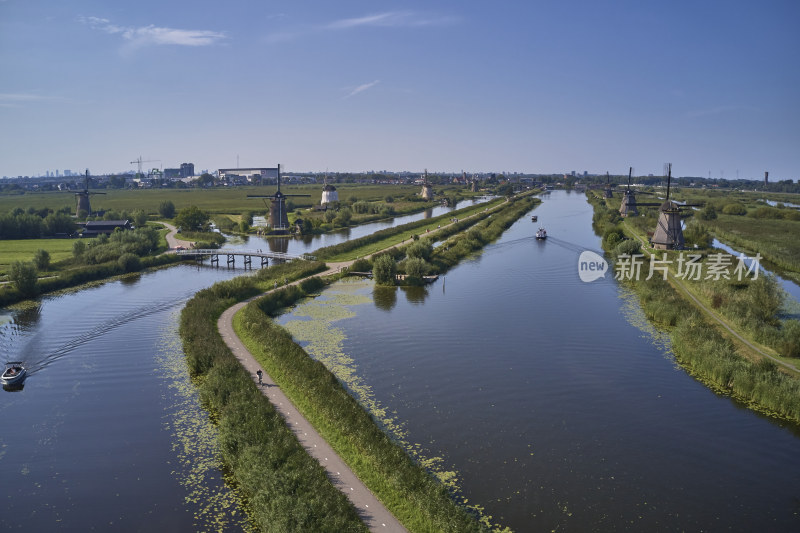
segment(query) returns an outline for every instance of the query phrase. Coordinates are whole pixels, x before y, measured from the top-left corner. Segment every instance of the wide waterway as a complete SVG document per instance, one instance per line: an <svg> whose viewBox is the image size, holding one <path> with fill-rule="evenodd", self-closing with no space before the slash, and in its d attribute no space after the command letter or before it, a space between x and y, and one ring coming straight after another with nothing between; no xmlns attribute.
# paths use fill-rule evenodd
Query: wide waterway
<svg viewBox="0 0 800 533"><path fill-rule="evenodd" d="M612 276L586 284L578 277L578 256L582 250L599 250L600 242L591 229L592 209L582 193L552 192L536 210L538 224L523 218L478 258L459 265L426 289L375 291L370 280L342 281L280 318L306 347L342 376L354 391L426 458L441 457L441 470L456 472L464 496L492 516L495 522L518 531L755 531L797 531L800 527L800 438L798 427L759 415L727 397L717 395L677 366L664 337L647 326L634 296L619 287ZM551 235L545 243L532 238L539 224Z"/></svg>

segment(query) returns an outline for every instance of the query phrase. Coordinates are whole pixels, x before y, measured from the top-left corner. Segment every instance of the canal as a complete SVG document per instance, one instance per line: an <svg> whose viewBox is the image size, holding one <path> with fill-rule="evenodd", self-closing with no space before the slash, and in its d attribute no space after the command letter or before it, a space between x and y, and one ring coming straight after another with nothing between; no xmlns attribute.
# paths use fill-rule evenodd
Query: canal
<svg viewBox="0 0 800 533"><path fill-rule="evenodd" d="M611 275L587 284L578 277L578 256L582 250L600 250L600 241L591 228L592 209L582 194L555 191L534 212L539 222L521 219L481 255L454 268L433 285L413 290L376 290L369 280L342 281L279 319L311 353L336 371L363 403L425 459L433 459L446 476L456 476L463 496L492 516L493 522L521 531L761 530L796 531L800 525L800 466L798 428L758 414L700 384L676 364L664 335L648 327L634 296L618 286ZM546 228L550 237L544 242L532 238L539 224Z"/></svg>

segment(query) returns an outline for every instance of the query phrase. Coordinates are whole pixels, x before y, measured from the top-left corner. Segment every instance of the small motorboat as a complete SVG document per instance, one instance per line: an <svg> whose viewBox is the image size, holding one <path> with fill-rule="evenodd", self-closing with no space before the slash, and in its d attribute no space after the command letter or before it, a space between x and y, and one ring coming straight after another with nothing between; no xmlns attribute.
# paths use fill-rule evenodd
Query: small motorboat
<svg viewBox="0 0 800 533"><path fill-rule="evenodd" d="M1 384L8 385L19 384L23 382L26 377L27 372L24 366L22 366L22 362L7 362L5 369L0 377Z"/></svg>
<svg viewBox="0 0 800 533"><path fill-rule="evenodd" d="M531 218L532 221L534 222L538 221L538 216L536 215L532 215Z"/></svg>
<svg viewBox="0 0 800 533"><path fill-rule="evenodd" d="M543 240L547 238L547 233L545 229L540 227L537 232L535 236L537 240Z"/></svg>

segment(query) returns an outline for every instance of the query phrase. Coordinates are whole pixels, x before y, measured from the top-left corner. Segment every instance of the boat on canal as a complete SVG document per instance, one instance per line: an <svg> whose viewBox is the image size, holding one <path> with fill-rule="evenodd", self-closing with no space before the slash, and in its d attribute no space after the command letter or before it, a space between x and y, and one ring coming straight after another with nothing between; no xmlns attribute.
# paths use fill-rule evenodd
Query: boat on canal
<svg viewBox="0 0 800 533"><path fill-rule="evenodd" d="M5 385L13 385L22 383L26 377L27 371L21 362L7 362L5 369L0 377L0 381Z"/></svg>
<svg viewBox="0 0 800 533"><path fill-rule="evenodd" d="M545 240L547 237L547 233L545 229L541 227L537 231L535 236L537 240Z"/></svg>
<svg viewBox="0 0 800 533"><path fill-rule="evenodd" d="M536 215L532 215L531 218L532 221L534 222L538 221L538 216Z"/></svg>

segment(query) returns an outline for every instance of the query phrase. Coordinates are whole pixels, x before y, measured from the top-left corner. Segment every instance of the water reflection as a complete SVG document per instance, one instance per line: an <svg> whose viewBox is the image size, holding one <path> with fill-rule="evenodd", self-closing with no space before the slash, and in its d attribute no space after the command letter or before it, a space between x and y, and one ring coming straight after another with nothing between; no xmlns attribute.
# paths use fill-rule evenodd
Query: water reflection
<svg viewBox="0 0 800 533"><path fill-rule="evenodd" d="M375 285L373 291L373 298L376 307L384 311L391 311L395 306L397 302L397 288L393 287L381 286Z"/></svg>
<svg viewBox="0 0 800 533"><path fill-rule="evenodd" d="M141 273L134 273L136 274L131 274L124 276L120 279L121 283L126 286L133 286L137 284L141 279Z"/></svg>
<svg viewBox="0 0 800 533"><path fill-rule="evenodd" d="M38 302L21 308L20 311L14 316L13 322L23 330L32 330L37 325L41 318L41 306Z"/></svg>
<svg viewBox="0 0 800 533"><path fill-rule="evenodd" d="M412 304L419 305L424 303L428 296L428 290L426 286L405 286L400 289L405 293L407 301Z"/></svg>
<svg viewBox="0 0 800 533"><path fill-rule="evenodd" d="M271 237L266 239L270 251L276 253L288 253L290 237Z"/></svg>

